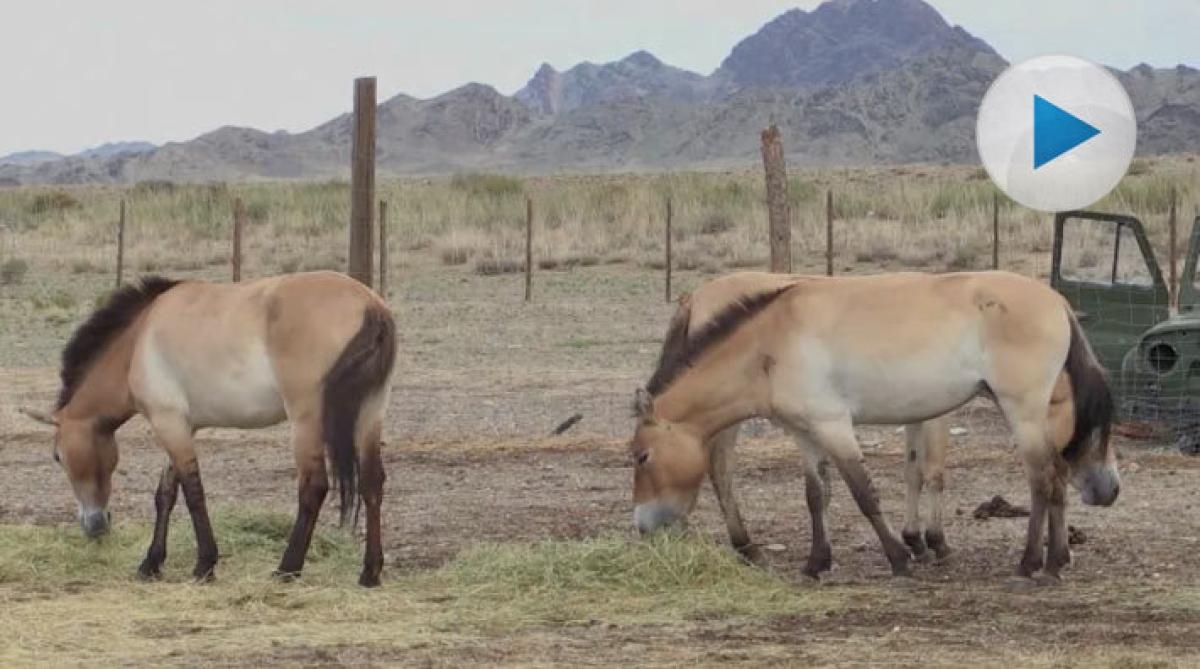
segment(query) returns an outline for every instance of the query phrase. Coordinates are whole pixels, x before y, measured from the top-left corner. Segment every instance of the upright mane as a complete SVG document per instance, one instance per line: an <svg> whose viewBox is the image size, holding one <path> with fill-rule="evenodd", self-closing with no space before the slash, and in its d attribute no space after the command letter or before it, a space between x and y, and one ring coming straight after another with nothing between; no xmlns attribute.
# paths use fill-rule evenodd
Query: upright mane
<svg viewBox="0 0 1200 669"><path fill-rule="evenodd" d="M664 352L660 359L659 367L652 376L646 387L651 396L658 396L668 388L684 371L694 365L705 352L730 336L741 326L762 311L781 295L794 286L789 285L754 295L742 297L723 309L693 336L688 339L681 350L669 355Z"/></svg>
<svg viewBox="0 0 1200 669"><path fill-rule="evenodd" d="M115 290L108 298L73 334L62 353L60 378L61 386L55 409L61 409L69 403L93 362L104 350L111 341L131 324L143 310L159 296L177 285L179 281L157 276L149 276Z"/></svg>

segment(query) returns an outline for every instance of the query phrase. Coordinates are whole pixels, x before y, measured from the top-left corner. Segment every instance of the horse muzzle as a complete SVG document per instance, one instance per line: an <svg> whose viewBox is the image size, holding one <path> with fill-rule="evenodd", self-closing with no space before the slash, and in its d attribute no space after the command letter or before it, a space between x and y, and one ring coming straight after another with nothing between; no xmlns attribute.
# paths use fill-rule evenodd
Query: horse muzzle
<svg viewBox="0 0 1200 669"><path fill-rule="evenodd" d="M650 502L636 505L634 512L634 523L640 534L645 535L664 528L673 527L681 527L684 523L683 516L671 507L661 502Z"/></svg>
<svg viewBox="0 0 1200 669"><path fill-rule="evenodd" d="M82 531L88 539L95 539L105 534L109 531L111 522L111 513L106 510L82 512L79 519Z"/></svg>
<svg viewBox="0 0 1200 669"><path fill-rule="evenodd" d="M1120 488L1120 482L1118 474L1109 468L1094 470L1083 477L1081 482L1076 486L1079 490L1081 500L1085 505L1106 507L1112 505L1119 496Z"/></svg>

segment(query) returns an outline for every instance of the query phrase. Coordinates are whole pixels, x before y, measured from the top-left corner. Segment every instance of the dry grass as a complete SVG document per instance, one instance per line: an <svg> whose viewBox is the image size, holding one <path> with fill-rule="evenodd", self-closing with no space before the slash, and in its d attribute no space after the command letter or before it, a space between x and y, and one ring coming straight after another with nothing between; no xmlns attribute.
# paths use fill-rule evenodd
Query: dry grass
<svg viewBox="0 0 1200 669"><path fill-rule="evenodd" d="M575 542L543 542L531 545L485 544L473 547L441 569L388 575L383 589L365 590L353 585L360 559L358 543L342 532L317 533L301 582L282 585L269 577L290 528L290 518L275 514L229 512L216 514L216 530L222 553L217 583L193 585L187 575L194 554L189 533L177 531L172 538L164 584L134 581L133 570L148 542L149 528L122 526L100 542L87 542L75 528L0 526L0 626L13 635L0 648L0 662L9 667L18 664L138 664L215 653L238 655L251 651L302 644L307 649L365 644L402 649L433 642L446 643L479 634L503 634L547 625L630 624L672 624L698 618L761 619L837 607L841 596L828 592L796 590L776 575L741 565L730 552L703 538L665 535L646 542L610 536Z"/></svg>

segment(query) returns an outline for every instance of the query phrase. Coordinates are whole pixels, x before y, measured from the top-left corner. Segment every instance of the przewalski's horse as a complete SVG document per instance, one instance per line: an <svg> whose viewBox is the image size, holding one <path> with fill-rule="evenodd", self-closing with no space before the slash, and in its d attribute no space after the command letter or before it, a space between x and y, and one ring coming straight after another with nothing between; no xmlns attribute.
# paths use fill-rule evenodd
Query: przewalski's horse
<svg viewBox="0 0 1200 669"><path fill-rule="evenodd" d="M267 278L240 284L212 284L151 277L119 289L75 332L62 354L61 389L53 415L39 417L57 427L53 455L67 473L79 505L79 518L85 534L94 537L108 530L111 479L118 457L114 431L138 412L148 420L157 442L170 455L155 496L156 518L153 540L138 573L145 578L157 577L165 557L169 516L181 486L194 527L197 544L196 579L211 578L218 556L193 443L194 432L205 427L262 428L289 419L300 487L297 519L277 572L283 577L299 576L329 484L326 473L326 450L339 481L343 523L354 504L356 487L366 509L366 544L361 585L378 585L382 566L380 507L385 476L380 453L381 431L396 353L395 324L387 306L374 292L346 276L328 271Z"/></svg>
<svg viewBox="0 0 1200 669"><path fill-rule="evenodd" d="M944 486L944 465L949 436L948 417L939 417L925 422L906 426L907 451L905 463L906 497L906 521L900 536L917 557L926 554L927 544L941 560L951 552L945 541L941 497ZM803 276L758 272L735 272L714 279L681 296L668 328L656 372L672 367L687 352L689 339L703 332L706 326L727 307L756 294L784 288L803 280ZM745 527L733 489L731 466L740 425L735 424L720 431L704 444L709 460L708 474L734 548L748 561L761 564L763 557ZM807 440L796 439L805 456L806 499L812 523L812 548L803 572L813 578L832 567L832 554L825 526L825 516L830 490L828 460L822 452L811 447ZM920 495L927 485L929 490L930 524L921 536Z"/></svg>
<svg viewBox="0 0 1200 669"><path fill-rule="evenodd" d="M636 400L639 422L630 446L635 462L635 525L644 532L677 522L689 514L711 459L703 445L720 431L752 416L769 417L826 455L840 471L858 505L876 531L895 575L907 574L909 552L887 525L853 432L854 423L913 424L943 415L982 393L995 399L1010 425L1028 474L1032 503L1025 551L1016 573L1028 579L1040 571L1054 579L1070 559L1065 518L1065 487L1068 476L1086 505L1110 505L1120 492L1114 453L1108 444L1113 405L1107 381L1065 300L1047 286L1006 271L933 275L911 273L841 278L811 277L737 301L717 314L702 331L691 337L685 353L669 361ZM1049 558L1041 541L1049 521Z"/></svg>

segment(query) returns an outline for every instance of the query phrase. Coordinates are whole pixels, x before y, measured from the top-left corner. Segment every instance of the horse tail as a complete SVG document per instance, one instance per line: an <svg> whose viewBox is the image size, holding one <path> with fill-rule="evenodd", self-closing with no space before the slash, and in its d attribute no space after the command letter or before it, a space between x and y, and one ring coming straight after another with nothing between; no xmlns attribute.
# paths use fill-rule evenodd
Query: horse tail
<svg viewBox="0 0 1200 669"><path fill-rule="evenodd" d="M350 339L333 365L324 377L322 403L322 435L338 484L340 496L340 522L343 526L353 510L357 492L358 464L356 437L361 410L366 401L383 390L391 376L396 354L396 330L394 320L386 308L381 305L371 305L365 310L362 323L357 333Z"/></svg>
<svg viewBox="0 0 1200 669"><path fill-rule="evenodd" d="M689 327L691 316L691 293L682 293L678 299L678 306L669 323L655 372L655 376L662 370L674 367L673 362L685 355L690 334Z"/></svg>
<svg viewBox="0 0 1200 669"><path fill-rule="evenodd" d="M1068 309L1067 313L1071 329L1070 343L1064 369L1071 382L1075 421L1072 436L1062 453L1066 459L1073 460L1081 454L1095 432L1099 430L1102 443L1107 442L1115 412L1115 407L1106 372L1096 358L1074 314Z"/></svg>

